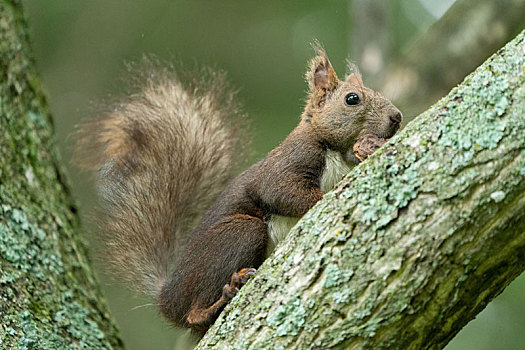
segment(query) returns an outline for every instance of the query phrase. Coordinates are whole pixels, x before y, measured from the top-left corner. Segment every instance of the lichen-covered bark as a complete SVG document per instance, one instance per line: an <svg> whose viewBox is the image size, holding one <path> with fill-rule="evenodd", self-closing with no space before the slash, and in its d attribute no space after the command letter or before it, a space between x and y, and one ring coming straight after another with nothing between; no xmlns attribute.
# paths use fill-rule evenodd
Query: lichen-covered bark
<svg viewBox="0 0 525 350"><path fill-rule="evenodd" d="M0 349L109 349L122 347L117 330L109 316L107 306L102 297L88 260L85 242L79 236L79 223L58 158L50 115L31 56L28 40L28 30L21 8L20 1L9 1L1 0L0 6L0 235Z"/></svg>
<svg viewBox="0 0 525 350"><path fill-rule="evenodd" d="M383 82L379 84L379 90L392 99L397 106L403 111L407 121L423 111L457 84L469 73L500 47L510 40L519 32L525 28L525 0L460 0L455 3L440 20L435 23L425 34L410 46L391 64L387 70L380 73L383 78Z"/></svg>
<svg viewBox="0 0 525 350"><path fill-rule="evenodd" d="M197 348L242 349L412 349L441 348L496 295L525 269L525 37L522 33L480 67L446 97L416 119L368 160L357 167L330 193L309 212L228 306Z"/></svg>

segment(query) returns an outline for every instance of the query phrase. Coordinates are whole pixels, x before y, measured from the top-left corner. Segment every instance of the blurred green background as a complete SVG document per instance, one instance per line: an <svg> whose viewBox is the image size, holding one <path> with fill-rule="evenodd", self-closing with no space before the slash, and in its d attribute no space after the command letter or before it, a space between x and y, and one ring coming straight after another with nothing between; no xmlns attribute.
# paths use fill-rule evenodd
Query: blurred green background
<svg viewBox="0 0 525 350"><path fill-rule="evenodd" d="M55 120L57 136L63 158L68 167L74 193L83 215L88 214L93 203L91 178L70 166L72 140L70 136L79 120L88 116L97 102L122 93L126 62L139 60L143 54L153 54L163 59L181 61L186 67L211 66L226 71L233 86L239 89L239 96L251 121L253 133L254 161L276 146L296 124L301 113L306 87L303 76L308 59L312 57L311 42L315 37L323 43L336 70L344 76L346 57L356 61L362 68L365 82L373 86L374 76L411 42L423 34L447 9L454 1L400 0L386 2L380 19L388 30L374 34L374 13L363 15L359 6L351 1L184 1L64 0L46 1L26 0L25 4L32 32L37 61ZM449 344L447 349L525 349L525 276L521 276L496 299ZM180 331L174 329L159 316L149 300L132 295L105 275L102 262L95 258L97 270L128 349L175 349ZM381 55L363 55L359 41L371 33L380 37ZM445 44L437 42L436 49Z"/></svg>

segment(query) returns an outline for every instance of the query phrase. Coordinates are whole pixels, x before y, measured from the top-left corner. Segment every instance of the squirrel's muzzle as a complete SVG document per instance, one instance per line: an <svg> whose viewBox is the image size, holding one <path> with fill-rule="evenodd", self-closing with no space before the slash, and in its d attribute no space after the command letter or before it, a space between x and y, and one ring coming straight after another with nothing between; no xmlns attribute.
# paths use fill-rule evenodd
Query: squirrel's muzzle
<svg viewBox="0 0 525 350"><path fill-rule="evenodd" d="M391 137L399 130L402 119L402 113L396 108L395 108L388 112L388 116L389 130L387 138Z"/></svg>

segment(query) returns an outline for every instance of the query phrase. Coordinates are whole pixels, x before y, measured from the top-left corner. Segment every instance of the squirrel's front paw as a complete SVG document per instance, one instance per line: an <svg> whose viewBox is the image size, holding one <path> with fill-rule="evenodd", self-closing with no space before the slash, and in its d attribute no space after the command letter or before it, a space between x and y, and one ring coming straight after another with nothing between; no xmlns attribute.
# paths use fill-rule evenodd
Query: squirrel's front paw
<svg viewBox="0 0 525 350"><path fill-rule="evenodd" d="M250 278L256 273L256 269L252 268L244 268L239 271L232 274L231 280L229 284L224 285L223 290L223 297L228 299L232 299L236 295L239 290L248 280Z"/></svg>
<svg viewBox="0 0 525 350"><path fill-rule="evenodd" d="M358 140L353 147L353 153L359 161L363 161L371 155L387 141L387 139L381 138L372 134L367 134L358 139Z"/></svg>

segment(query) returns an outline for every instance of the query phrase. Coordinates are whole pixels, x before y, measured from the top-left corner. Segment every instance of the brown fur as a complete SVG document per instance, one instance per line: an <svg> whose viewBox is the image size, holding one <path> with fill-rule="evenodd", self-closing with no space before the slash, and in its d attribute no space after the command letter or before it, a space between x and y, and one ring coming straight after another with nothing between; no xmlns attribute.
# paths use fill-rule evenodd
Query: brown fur
<svg viewBox="0 0 525 350"><path fill-rule="evenodd" d="M137 280L144 290L155 296L160 310L174 325L191 328L201 336L214 321L224 306L251 275L245 272L258 268L265 258L268 241L268 224L273 216L302 217L323 195L320 186L328 151L343 155L351 162L352 146L360 135L371 134L381 137L390 137L398 130L401 114L386 98L364 86L356 69L343 81L339 80L323 49L317 44L317 56L311 61L306 76L310 92L300 123L281 144L230 182L212 204L210 200L231 175L228 164L235 159L237 143L231 128L224 125L225 116L234 105L217 105L210 91L217 91L217 86L200 94L188 92L178 83L165 79L150 81L142 91L113 110L106 119L90 125L89 132L95 131L94 142L98 151L94 159L99 170L99 188L106 215L106 227L113 259L122 272ZM191 233L176 267L172 271L178 237L186 237L202 210L209 207ZM345 105L345 96L352 91L361 98L359 105Z"/></svg>

